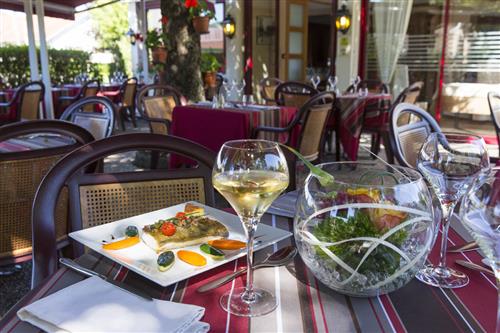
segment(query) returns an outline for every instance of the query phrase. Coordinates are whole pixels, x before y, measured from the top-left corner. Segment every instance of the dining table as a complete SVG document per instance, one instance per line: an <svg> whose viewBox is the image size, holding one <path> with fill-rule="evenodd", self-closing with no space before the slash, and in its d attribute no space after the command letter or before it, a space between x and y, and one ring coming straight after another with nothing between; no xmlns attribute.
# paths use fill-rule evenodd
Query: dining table
<svg viewBox="0 0 500 333"><path fill-rule="evenodd" d="M339 131L338 135L344 152L348 160L357 161L360 140L362 131L364 126L377 127L384 127L387 123L390 103L392 98L390 94L369 92L368 94L354 93L342 94L337 96L337 103L336 112L334 112L329 120L330 125Z"/></svg>
<svg viewBox="0 0 500 333"><path fill-rule="evenodd" d="M306 266L298 255L287 266L263 268L255 271L255 284L274 292L279 303L276 310L264 316L251 318L239 317L225 312L219 305L219 297L227 291L245 285L245 276L240 277L225 285L208 293L200 294L196 289L208 282L244 267L247 261L244 257L174 284L163 287L94 252L89 252L77 259L80 264L108 277L139 289L155 298L181 303L194 304L205 308L205 314L202 320L210 324L211 332L491 332L495 331L497 299L497 290L493 277L474 271L466 271L471 281L466 287L457 289L444 289L431 287L414 279L403 287L389 294L365 298L351 297L334 291L320 282ZM15 313L22 307L84 279L81 275L62 266L27 295L7 313L0 322L0 333L39 332L37 328L19 319ZM268 213L263 216L261 223L293 232L293 219L281 215ZM472 239L454 218L448 240L450 245L460 244ZM255 252L255 261L259 261L282 247L296 245L293 236ZM448 254L449 264L453 267L456 259L478 262L482 255L475 250L465 253ZM428 260L433 263L438 262L440 241L438 237Z"/></svg>
<svg viewBox="0 0 500 333"><path fill-rule="evenodd" d="M261 105L245 105L238 103L231 103L223 107L212 107L210 103L195 104L175 107L172 114L171 135L178 136L196 142L206 147L215 152L219 151L224 143L231 140L250 139L254 128L258 126L285 127L295 116L297 112L297 108L293 107ZM265 134L259 138L284 142L288 139L287 134L281 134L277 136L274 133ZM170 161L171 167L177 167L182 164L190 164L189 160L183 158L179 156L172 156ZM300 128L296 127L292 131L289 145L293 145L297 142L299 134Z"/></svg>
<svg viewBox="0 0 500 333"><path fill-rule="evenodd" d="M36 135L32 135L14 138L1 142L0 143L0 153L12 153L17 152L34 150L41 149L53 148L70 145L74 143L74 139L67 137L55 134L40 134Z"/></svg>

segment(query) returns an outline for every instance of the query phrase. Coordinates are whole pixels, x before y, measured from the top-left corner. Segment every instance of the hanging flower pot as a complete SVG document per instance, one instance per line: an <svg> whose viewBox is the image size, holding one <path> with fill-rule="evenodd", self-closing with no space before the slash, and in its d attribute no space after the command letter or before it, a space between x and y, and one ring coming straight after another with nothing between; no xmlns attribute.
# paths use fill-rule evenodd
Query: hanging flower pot
<svg viewBox="0 0 500 333"><path fill-rule="evenodd" d="M210 17L206 16L200 17L202 16L197 16L193 17L193 26L196 32L200 34L208 34L209 32L209 23Z"/></svg>
<svg viewBox="0 0 500 333"><path fill-rule="evenodd" d="M167 49L165 47L159 46L161 47L156 47L152 49L152 55L153 63L165 63L167 59L168 53Z"/></svg>

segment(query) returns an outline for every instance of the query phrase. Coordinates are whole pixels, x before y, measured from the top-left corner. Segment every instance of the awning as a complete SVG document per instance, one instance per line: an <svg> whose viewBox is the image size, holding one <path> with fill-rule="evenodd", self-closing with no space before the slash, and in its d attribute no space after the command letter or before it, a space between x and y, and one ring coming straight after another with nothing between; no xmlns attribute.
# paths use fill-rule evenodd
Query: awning
<svg viewBox="0 0 500 333"><path fill-rule="evenodd" d="M45 0L44 3L45 12L45 16L61 18L74 20L75 8L83 4L88 3L94 0ZM5 9L19 11L24 12L24 6L22 0L0 0L0 9ZM35 14L35 6L33 6L33 11ZM33 5L35 2L33 0Z"/></svg>

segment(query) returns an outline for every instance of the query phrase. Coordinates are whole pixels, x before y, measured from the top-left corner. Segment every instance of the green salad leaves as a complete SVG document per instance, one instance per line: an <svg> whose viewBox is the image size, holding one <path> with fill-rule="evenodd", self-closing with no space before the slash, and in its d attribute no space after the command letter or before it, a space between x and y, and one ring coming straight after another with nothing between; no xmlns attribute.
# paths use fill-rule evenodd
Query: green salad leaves
<svg viewBox="0 0 500 333"><path fill-rule="evenodd" d="M387 230L378 230L371 221L369 216L361 211L357 211L354 216L350 217L346 220L338 217L327 217L316 225L313 230L313 234L321 241L326 242L337 242L343 240L359 237L381 237ZM361 266L358 272L362 274L372 273L393 274L400 266L400 255L393 250L380 244L366 259ZM359 241L353 241L334 246L327 247L331 251L349 266L355 269L370 246L371 242ZM407 231L401 230L388 237L386 240L399 248L407 237ZM326 259L330 258L318 245L316 248L317 253L321 258Z"/></svg>

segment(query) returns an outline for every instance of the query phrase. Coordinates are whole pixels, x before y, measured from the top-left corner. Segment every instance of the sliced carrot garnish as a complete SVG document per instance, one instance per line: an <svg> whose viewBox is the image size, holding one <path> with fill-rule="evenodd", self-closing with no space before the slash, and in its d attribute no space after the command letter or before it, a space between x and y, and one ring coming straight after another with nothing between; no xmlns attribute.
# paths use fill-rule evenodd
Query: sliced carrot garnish
<svg viewBox="0 0 500 333"><path fill-rule="evenodd" d="M102 245L103 249L110 250L117 250L129 247L139 243L140 240L138 236L133 236L135 237L128 237L121 240L110 243L104 244Z"/></svg>
<svg viewBox="0 0 500 333"><path fill-rule="evenodd" d="M206 265L207 261L205 257L195 252L186 250L180 250L177 252L177 256L183 261L191 265L196 266L202 266Z"/></svg>
<svg viewBox="0 0 500 333"><path fill-rule="evenodd" d="M208 244L218 249L225 250L234 250L241 249L246 247L246 243L241 241L236 240L224 239L217 239L219 240L214 240L208 241Z"/></svg>

